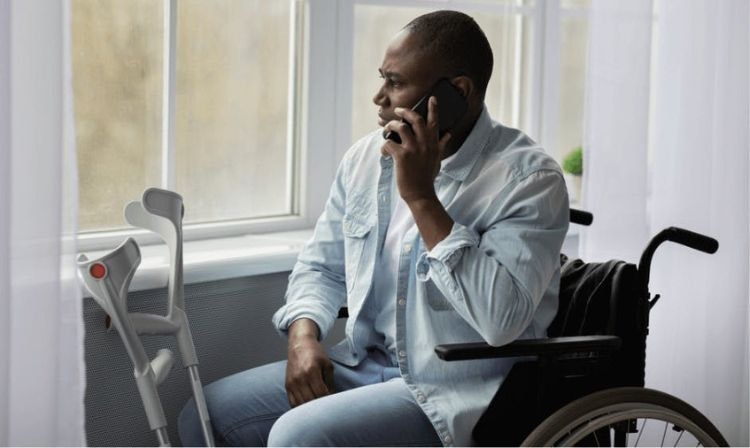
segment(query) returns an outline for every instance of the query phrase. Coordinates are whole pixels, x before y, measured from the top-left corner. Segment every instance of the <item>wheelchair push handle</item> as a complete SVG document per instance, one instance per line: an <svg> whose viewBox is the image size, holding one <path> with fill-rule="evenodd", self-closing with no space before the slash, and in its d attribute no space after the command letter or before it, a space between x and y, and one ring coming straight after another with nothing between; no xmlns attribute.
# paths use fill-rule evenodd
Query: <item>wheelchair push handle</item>
<svg viewBox="0 0 750 448"><path fill-rule="evenodd" d="M711 237L692 231L677 227L670 227L663 230L652 238L642 255L638 266L638 270L644 276L645 284L648 285L651 261L656 250L663 242L670 241L710 254L714 253L718 250L719 244L717 240Z"/></svg>
<svg viewBox="0 0 750 448"><path fill-rule="evenodd" d="M570 216L570 222L573 223L585 226L591 225L593 221L593 214L589 212L577 209L572 208L569 210Z"/></svg>
<svg viewBox="0 0 750 448"><path fill-rule="evenodd" d="M706 253L711 254L715 253L718 249L719 244L717 240L713 238L688 230L677 227L669 227L661 232L665 234L665 238L670 241L675 242Z"/></svg>

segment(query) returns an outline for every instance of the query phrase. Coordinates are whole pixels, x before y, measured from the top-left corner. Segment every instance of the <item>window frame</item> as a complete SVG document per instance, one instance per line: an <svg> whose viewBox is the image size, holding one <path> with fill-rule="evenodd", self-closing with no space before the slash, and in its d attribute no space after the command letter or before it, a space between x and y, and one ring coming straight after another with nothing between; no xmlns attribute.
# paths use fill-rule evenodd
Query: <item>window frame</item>
<svg viewBox="0 0 750 448"><path fill-rule="evenodd" d="M287 166L287 187L291 194L287 197L289 214L278 216L252 218L185 224L183 230L183 239L187 241L304 229L311 227L322 209L326 194L323 185L328 182L307 181L319 177L329 181L335 169L334 153L324 148L317 149L312 157L308 156L308 148L318 148L323 140L316 131L322 126L329 130L333 125L316 119L319 111L310 109L312 93L309 88L320 76L313 72L321 71L310 64L311 42L310 12L306 0L287 0L290 4L290 28L288 90L287 153L289 162ZM163 66L161 158L161 183L158 187L174 190L175 180L174 170L175 164L174 130L175 104L175 64L177 24L177 0L162 0L164 11L163 59L168 62ZM157 244L161 242L158 236L146 230L133 228L79 232L77 239L80 251L92 251L106 249L117 245L125 238L132 237L141 245ZM332 86L328 91L336 92Z"/></svg>
<svg viewBox="0 0 750 448"><path fill-rule="evenodd" d="M353 32L353 14L356 5L381 5L399 7L451 8L468 12L517 13L532 19L533 53L531 63L532 80L527 91L517 93L529 97L526 120L530 125L525 131L541 144L555 140L559 95L560 22L564 17L587 15L587 8L563 8L560 0L535 0L532 5L494 3L478 0L289 0L291 8L290 39L289 103L287 152L292 162L288 165L287 177L292 195L289 215L192 224L184 225L184 241L306 229L311 228L322 211L339 162L351 144L351 121L352 95L372 92L352 92ZM164 70L164 104L162 144L162 189L174 185L174 66L177 0L163 0L165 10L165 24L164 49L169 61ZM159 237L145 230L137 229L78 233L80 250L98 250L113 247L127 237L133 237L141 244L160 243ZM516 77L520 76L520 64L516 64Z"/></svg>

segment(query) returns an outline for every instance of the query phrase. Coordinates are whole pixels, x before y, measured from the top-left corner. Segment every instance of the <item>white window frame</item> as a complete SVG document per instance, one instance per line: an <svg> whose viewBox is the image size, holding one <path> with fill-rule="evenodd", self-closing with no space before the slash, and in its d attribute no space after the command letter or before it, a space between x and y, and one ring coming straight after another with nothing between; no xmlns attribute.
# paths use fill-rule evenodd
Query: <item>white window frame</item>
<svg viewBox="0 0 750 448"><path fill-rule="evenodd" d="M293 213L286 216L186 225L184 231L185 241L253 234L263 234L311 228L322 211L340 159L351 144L351 95L369 95L373 92L352 92L353 32L353 15L355 4L375 4L396 7L420 7L461 10L467 12L519 13L533 20L532 80L526 92L518 92L513 100L517 103L522 95L528 95L530 103L525 121L531 125L525 131L542 143L555 141L559 92L559 23L564 16L588 14L586 9L565 9L560 7L561 0L536 0L533 5L494 3L475 0L289 0L292 6L290 30L289 116L287 152L293 163L289 164L287 176L294 199L290 206ZM165 15L164 55L169 62L165 67L164 78L162 154L162 188L174 188L174 66L177 0L164 0ZM115 247L126 237L133 236L141 245L159 243L158 237L146 231L130 230L83 233L79 235L79 248L86 251ZM520 64L516 64L516 77L521 77Z"/></svg>
<svg viewBox="0 0 750 448"><path fill-rule="evenodd" d="M337 91L334 80L324 76L324 71L318 64L328 52L326 40L333 38L320 32L312 33L312 22L316 20L317 11L311 11L306 0L286 0L291 4L289 50L287 150L287 187L292 194L287 203L290 214L276 217L266 217L191 224L184 225L184 241L298 230L312 227L323 206L331 180L336 168L335 152L331 144L329 129L335 128L326 118L333 116L331 100ZM173 190L175 183L174 168L175 66L177 18L176 11L178 0L164 0L164 21L163 60L167 62L163 68L162 125L161 154L162 166L160 187ZM83 232L78 235L79 250L92 251L114 247L127 237L133 237L140 245L159 244L159 237L145 230L131 228L118 230Z"/></svg>

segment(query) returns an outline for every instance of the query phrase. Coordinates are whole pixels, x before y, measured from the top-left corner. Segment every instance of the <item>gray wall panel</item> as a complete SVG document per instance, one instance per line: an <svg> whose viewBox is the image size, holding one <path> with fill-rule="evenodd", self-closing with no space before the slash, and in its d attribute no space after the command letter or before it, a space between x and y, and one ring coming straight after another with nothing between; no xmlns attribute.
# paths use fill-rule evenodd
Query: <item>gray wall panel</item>
<svg viewBox="0 0 750 448"><path fill-rule="evenodd" d="M286 340L276 333L270 322L273 313L282 303L288 275L281 273L190 285L185 286L186 309L200 363L200 373L204 385L230 374L266 363L284 359L286 355ZM86 409L88 444L94 446L154 446L158 444L154 435L149 428L132 374L133 368L118 334L104 329L105 314L92 299L88 298L84 302L85 341L87 376ZM176 419L179 411L191 394L187 376L178 357L169 378L158 388L167 419L170 438L173 445L179 445L176 429ZM132 293L129 297L130 312L155 312L163 315L166 307L166 289ZM158 349L168 347L177 355L173 337L146 337L142 339L148 355L152 358ZM339 341L343 334L343 322L340 322L328 338L329 342Z"/></svg>

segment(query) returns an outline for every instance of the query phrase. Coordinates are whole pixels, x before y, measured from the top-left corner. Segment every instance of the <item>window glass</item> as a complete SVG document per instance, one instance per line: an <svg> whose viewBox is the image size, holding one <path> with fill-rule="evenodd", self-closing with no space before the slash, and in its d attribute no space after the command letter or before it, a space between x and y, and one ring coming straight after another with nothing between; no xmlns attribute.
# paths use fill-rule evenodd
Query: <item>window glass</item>
<svg viewBox="0 0 750 448"><path fill-rule="evenodd" d="M485 103L492 118L508 126L520 128L526 132L531 132L529 109L530 104L532 45L531 20L520 14L500 14L478 13L472 15L485 33L493 50L493 70L486 94Z"/></svg>
<svg viewBox="0 0 750 448"><path fill-rule="evenodd" d="M557 118L557 130L555 134L555 140L550 146L549 150L560 162L569 151L582 144L583 132L584 97L587 39L587 21L585 16L563 17L561 21L559 95Z"/></svg>
<svg viewBox="0 0 750 448"><path fill-rule="evenodd" d="M289 111L290 35L291 1L245 0L182 0L176 2L174 154L173 184L167 185L162 176L163 145L162 136L165 67L164 46L166 33L164 11L167 0L72 0L72 33L74 98L79 177L81 232L126 228L122 215L123 204L140 198L142 191L148 186L166 186L184 196L186 207L185 223L193 223L292 214L293 161Z"/></svg>
<svg viewBox="0 0 750 448"><path fill-rule="evenodd" d="M572 8L570 9L581 8L586 9L588 8L590 4L590 0L561 0L561 7L564 8Z"/></svg>
<svg viewBox="0 0 750 448"><path fill-rule="evenodd" d="M212 221L286 214L292 212L290 182L288 166L292 163L288 150L288 106L290 22L290 2L277 0L179 0L178 5L175 126L176 164L176 189L183 195L186 205L185 222Z"/></svg>
<svg viewBox="0 0 750 448"><path fill-rule="evenodd" d="M79 185L79 227L81 231L89 231L125 227L122 210L125 203L138 198L146 187L160 184L160 172L162 64L163 7L161 2L150 0L73 0L71 4L73 82Z"/></svg>
<svg viewBox="0 0 750 448"><path fill-rule="evenodd" d="M387 46L396 33L415 17L427 13L431 9L421 8L399 7L373 5L356 5L354 9L352 79L352 141L355 141L367 133L375 130L378 126L377 107L373 104L372 100L382 81L379 76L378 69L381 65Z"/></svg>

